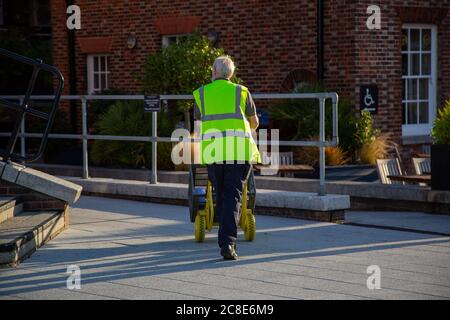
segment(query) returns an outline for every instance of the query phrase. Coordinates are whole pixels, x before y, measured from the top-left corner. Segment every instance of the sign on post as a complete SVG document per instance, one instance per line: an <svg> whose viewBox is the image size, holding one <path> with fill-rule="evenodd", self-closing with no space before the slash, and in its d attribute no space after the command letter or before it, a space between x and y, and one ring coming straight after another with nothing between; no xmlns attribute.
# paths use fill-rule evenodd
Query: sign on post
<svg viewBox="0 0 450 320"><path fill-rule="evenodd" d="M144 111L147 112L159 112L161 108L160 97L159 95L145 95L144 98Z"/></svg>
<svg viewBox="0 0 450 320"><path fill-rule="evenodd" d="M377 85L361 85L360 88L360 107L363 112L365 110L375 114L377 113L378 103L378 89Z"/></svg>

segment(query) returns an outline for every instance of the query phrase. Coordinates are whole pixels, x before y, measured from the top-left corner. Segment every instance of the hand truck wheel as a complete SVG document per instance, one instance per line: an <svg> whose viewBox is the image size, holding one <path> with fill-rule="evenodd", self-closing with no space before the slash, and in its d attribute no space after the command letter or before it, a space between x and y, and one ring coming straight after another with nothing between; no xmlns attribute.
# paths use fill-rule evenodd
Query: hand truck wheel
<svg viewBox="0 0 450 320"><path fill-rule="evenodd" d="M205 215L198 213L195 219L194 226L195 240L198 242L203 242L205 238L206 228L206 219Z"/></svg>
<svg viewBox="0 0 450 320"><path fill-rule="evenodd" d="M256 233L256 225L255 216L251 213L246 213L247 215L246 219L246 223L244 227L244 237L246 241L252 241L255 239Z"/></svg>

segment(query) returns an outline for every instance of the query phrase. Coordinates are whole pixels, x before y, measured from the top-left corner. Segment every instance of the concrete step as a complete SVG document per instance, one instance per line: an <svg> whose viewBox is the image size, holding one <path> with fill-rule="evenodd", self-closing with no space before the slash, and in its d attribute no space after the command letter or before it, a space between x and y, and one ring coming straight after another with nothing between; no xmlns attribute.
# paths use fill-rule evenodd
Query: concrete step
<svg viewBox="0 0 450 320"><path fill-rule="evenodd" d="M23 204L21 199L17 197L8 197L4 196L6 197L0 197L0 224L15 216L17 214L23 211Z"/></svg>
<svg viewBox="0 0 450 320"><path fill-rule="evenodd" d="M63 211L29 211L19 213L6 221L0 225L0 267L11 266L15 266L23 260L30 256L38 248L61 232L66 226L65 215Z"/></svg>

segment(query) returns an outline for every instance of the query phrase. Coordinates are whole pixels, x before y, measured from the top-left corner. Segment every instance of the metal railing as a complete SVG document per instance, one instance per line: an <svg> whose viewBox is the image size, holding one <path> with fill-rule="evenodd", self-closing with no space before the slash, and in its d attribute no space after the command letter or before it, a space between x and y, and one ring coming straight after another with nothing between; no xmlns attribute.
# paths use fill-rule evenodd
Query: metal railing
<svg viewBox="0 0 450 320"><path fill-rule="evenodd" d="M0 155L7 161L11 160L31 162L40 158L44 152L46 145L48 136L53 124L63 87L64 83L64 79L60 71L54 67L43 63L42 60L29 58L9 51L0 47L0 55L19 62L33 67L33 71L27 87L25 95L19 98L19 103L17 104L11 101L16 99L4 99L0 97L0 104L17 112L17 116L6 149L0 151ZM22 142L20 155L14 153L15 146L18 138L23 133L25 117L28 114L46 120L46 124L38 150L35 154L25 155L24 140ZM33 90L40 71L44 71L52 73L56 77L57 81L55 94L51 96L52 104L49 112L43 112L32 107L30 103Z"/></svg>
<svg viewBox="0 0 450 320"><path fill-rule="evenodd" d="M315 99L319 101L319 140L313 141L277 141L278 146L296 146L319 147L319 195L326 195L325 180L325 147L330 147L338 145L338 95L335 93L289 93L287 94L252 94L253 99L269 100L292 99ZM79 95L75 96L62 96L60 100L81 100L81 104L82 134L49 134L47 138L66 139L75 139L82 140L83 165L82 178L89 179L88 153L88 140L95 140L124 141L147 142L152 142L151 169L150 184L157 184L157 142L175 142L186 141L187 139L177 139L170 137L159 137L157 134L157 112L152 112L152 134L150 137L140 136L126 136L94 135L88 134L87 113L88 105L88 101L97 100L144 100L144 95ZM326 140L325 129L325 103L327 99L331 99L332 103L332 140ZM25 137L34 138L42 136L42 134L32 133L26 133L24 122L22 124L20 136L22 143L22 152L25 153ZM160 100L193 100L193 95L161 95ZM32 96L31 100L48 100L54 96ZM19 100L23 98L22 96L3 96L4 99L12 100L14 99ZM271 145L266 141L258 141L258 145ZM0 133L0 136L7 136L11 133ZM189 141L196 141L192 137Z"/></svg>

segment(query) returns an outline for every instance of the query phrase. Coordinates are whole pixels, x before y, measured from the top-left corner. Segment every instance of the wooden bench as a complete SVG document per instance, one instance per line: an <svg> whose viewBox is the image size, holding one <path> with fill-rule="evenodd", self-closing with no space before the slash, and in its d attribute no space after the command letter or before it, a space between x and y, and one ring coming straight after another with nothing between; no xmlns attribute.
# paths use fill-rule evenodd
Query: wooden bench
<svg viewBox="0 0 450 320"><path fill-rule="evenodd" d="M294 173L313 173L315 169L311 166L307 165L297 165L291 164L293 165L278 165L277 167L273 167L278 169L278 173L281 175L289 173L293 174ZM254 165L254 169L261 172L262 169L266 168L270 168L270 166L266 165Z"/></svg>
<svg viewBox="0 0 450 320"><path fill-rule="evenodd" d="M426 174L422 175L389 175L387 176L390 180L403 182L408 183L417 183L421 184L430 185L431 183L431 175L427 175Z"/></svg>

